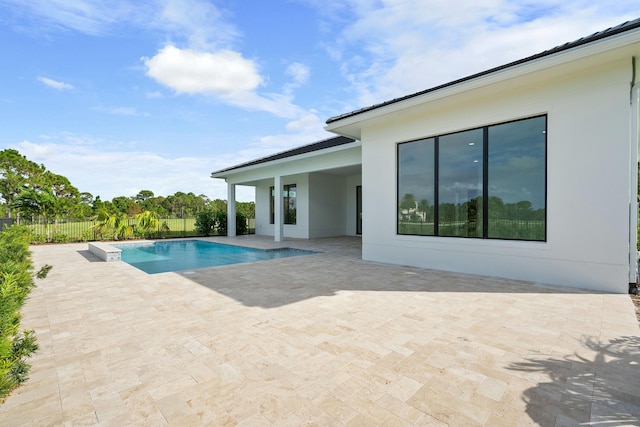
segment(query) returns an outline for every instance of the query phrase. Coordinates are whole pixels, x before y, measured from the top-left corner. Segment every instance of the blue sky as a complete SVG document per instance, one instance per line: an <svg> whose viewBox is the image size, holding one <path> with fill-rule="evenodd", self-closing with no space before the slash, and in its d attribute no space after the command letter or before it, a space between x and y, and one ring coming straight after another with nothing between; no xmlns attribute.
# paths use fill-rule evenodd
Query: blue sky
<svg viewBox="0 0 640 427"><path fill-rule="evenodd" d="M182 191L226 199L226 183L209 177L211 171L333 136L322 129L326 118L421 90L521 58L640 16L637 0L597 1L567 0L508 1L504 0L215 0L0 0L0 46L3 58L0 70L0 149L13 148L57 174L66 175L77 188L108 200L119 195L132 196L144 188L162 196ZM239 200L253 200L252 189L238 189Z"/></svg>

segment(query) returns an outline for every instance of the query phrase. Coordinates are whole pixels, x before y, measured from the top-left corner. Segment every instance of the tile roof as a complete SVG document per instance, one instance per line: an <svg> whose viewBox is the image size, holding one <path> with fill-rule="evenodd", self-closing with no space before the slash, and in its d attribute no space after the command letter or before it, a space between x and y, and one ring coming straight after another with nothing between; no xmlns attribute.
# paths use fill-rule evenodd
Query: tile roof
<svg viewBox="0 0 640 427"><path fill-rule="evenodd" d="M292 149L251 161L227 168L212 172L212 176L222 173L246 167L252 166L286 158L334 147L355 142L354 139L342 136L338 136L323 140L317 142Z"/></svg>
<svg viewBox="0 0 640 427"><path fill-rule="evenodd" d="M452 86L506 69L574 48L584 45L628 31L635 29L640 28L640 18L638 18L590 35L525 58L500 66L447 83L415 93L363 108L347 113L329 118L325 123L328 124L369 111L412 98Z"/></svg>

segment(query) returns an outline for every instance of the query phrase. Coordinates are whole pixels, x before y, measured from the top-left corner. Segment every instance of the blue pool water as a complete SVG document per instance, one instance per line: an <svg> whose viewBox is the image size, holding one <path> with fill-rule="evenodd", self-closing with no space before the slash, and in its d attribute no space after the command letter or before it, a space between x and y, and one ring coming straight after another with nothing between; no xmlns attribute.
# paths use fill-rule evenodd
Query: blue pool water
<svg viewBox="0 0 640 427"><path fill-rule="evenodd" d="M312 254L316 252L289 248L282 248L270 250L265 250L207 242L198 240L184 240L182 241L173 241L146 243L122 244L111 245L121 249L121 259L131 265L149 274L177 271L258 261Z"/></svg>

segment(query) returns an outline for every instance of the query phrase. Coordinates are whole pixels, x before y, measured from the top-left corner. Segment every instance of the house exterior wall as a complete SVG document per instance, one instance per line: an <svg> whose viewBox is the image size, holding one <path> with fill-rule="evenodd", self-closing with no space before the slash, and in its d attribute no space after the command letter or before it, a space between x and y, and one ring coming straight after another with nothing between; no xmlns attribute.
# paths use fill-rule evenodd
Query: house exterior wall
<svg viewBox="0 0 640 427"><path fill-rule="evenodd" d="M346 187L345 178L341 176L319 173L314 173L309 175L309 224L311 224L309 232L309 238L316 238L346 235Z"/></svg>
<svg viewBox="0 0 640 427"><path fill-rule="evenodd" d="M264 180L255 185L255 218L256 224L255 231L256 235L261 235L274 236L274 228L273 224L270 224L270 215L269 211L270 207L270 199L269 188L273 185L273 181L268 181Z"/></svg>
<svg viewBox="0 0 640 427"><path fill-rule="evenodd" d="M270 223L270 187L274 185L274 176L280 176L283 185L297 184L297 225L283 224L283 237L304 238L344 235L347 229L345 211L349 205L345 203L345 176L322 172L320 171L359 167L361 163L361 149L359 141L346 146L336 147L304 155L294 159L285 159L272 163L235 171L226 177L227 182L238 185L255 186L256 216L256 235L274 236L274 225ZM312 190L317 197L326 201L333 208L340 206L343 211L333 211L336 220L329 221L327 216L318 214L312 215L310 208L310 194ZM319 176L313 181L316 190L311 186L310 177L316 174ZM320 212L327 211L316 203L314 208ZM322 223L315 225L310 221L317 218ZM352 203L355 204L355 188ZM325 177L330 184L324 183ZM337 190L336 196L331 194ZM350 177L353 183L354 178Z"/></svg>
<svg viewBox="0 0 640 427"><path fill-rule="evenodd" d="M629 273L629 205L635 202L629 177L634 175L630 169L630 84L631 74L630 59L596 63L586 61L566 67L561 66L479 88L432 102L414 106L363 122L361 126L363 201L365 214L363 228L363 259L491 276L495 276L612 292L627 292ZM547 113L547 242L535 242L396 235L396 143L534 116Z"/></svg>
<svg viewBox="0 0 640 427"><path fill-rule="evenodd" d="M284 237L301 238L317 238L350 235L356 235L356 186L361 184L361 175L351 175L347 176L322 173L311 173L294 175L283 178L283 185L290 184L297 184L297 225L284 225ZM270 223L270 188L273 184L273 180L261 180L255 187L256 199L256 235L274 236L274 225Z"/></svg>
<svg viewBox="0 0 640 427"><path fill-rule="evenodd" d="M309 238L309 174L296 174L283 177L282 182L283 185L296 184L296 204L297 208L296 217L296 224L283 224L284 237L301 238ZM273 180L262 180L256 187L256 235L261 235L274 236L274 224L270 224L270 188L274 185Z"/></svg>

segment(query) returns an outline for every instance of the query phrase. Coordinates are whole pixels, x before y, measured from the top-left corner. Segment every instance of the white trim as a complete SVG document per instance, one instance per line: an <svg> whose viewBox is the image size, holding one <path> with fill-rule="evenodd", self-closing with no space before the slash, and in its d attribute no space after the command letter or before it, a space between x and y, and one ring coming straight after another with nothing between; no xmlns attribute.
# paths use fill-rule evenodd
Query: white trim
<svg viewBox="0 0 640 427"><path fill-rule="evenodd" d="M229 170L215 174L211 174L211 178L226 178L233 175L253 170L265 168L265 167L276 166L280 164L285 164L305 159L347 150L361 146L361 141L355 141L350 143L339 145L332 147L317 150L305 153L265 162Z"/></svg>
<svg viewBox="0 0 640 427"><path fill-rule="evenodd" d="M585 45L519 64L468 80L430 92L378 107L337 120L326 125L324 129L330 132L357 139L361 138L360 133L345 131L345 128L354 127L358 128L357 123L369 120L451 96L477 89L518 77L537 72L556 66L562 65L603 53L609 53L613 50L625 47L640 41L640 29L617 35Z"/></svg>

